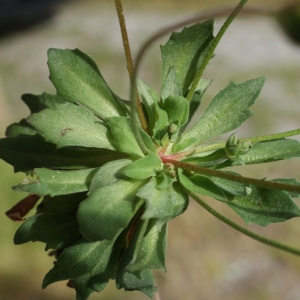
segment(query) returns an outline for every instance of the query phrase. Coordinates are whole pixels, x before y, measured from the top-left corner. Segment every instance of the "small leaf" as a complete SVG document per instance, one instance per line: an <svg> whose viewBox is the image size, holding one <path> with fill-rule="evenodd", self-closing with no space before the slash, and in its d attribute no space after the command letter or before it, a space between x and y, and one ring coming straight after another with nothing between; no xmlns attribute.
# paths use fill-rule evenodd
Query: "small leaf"
<svg viewBox="0 0 300 300"><path fill-rule="evenodd" d="M295 205L288 193L282 191L263 188L256 187L252 187L252 193L247 196L237 196L232 200L225 203L241 216L244 221L248 224L251 222L262 226L266 226L271 223L282 222L294 217L300 217L300 212L299 208Z"/></svg>
<svg viewBox="0 0 300 300"><path fill-rule="evenodd" d="M261 90L264 83L264 78L259 78L244 82L238 85L232 82L214 98L202 116L191 129L182 134L182 138L175 147L176 151L182 150L188 147L194 146L211 139L221 134L231 131L239 126L248 118L253 115L253 114L249 107L253 105Z"/></svg>
<svg viewBox="0 0 300 300"><path fill-rule="evenodd" d="M56 104L54 108L42 110L41 112L33 114L28 118L28 122L43 135L46 141L56 144L58 148L69 146L91 147L111 149L114 150L108 138L107 129L103 122L89 111L83 107L69 103L62 104Z"/></svg>
<svg viewBox="0 0 300 300"><path fill-rule="evenodd" d="M91 178L92 174L96 169L70 170L53 170L45 169L42 168L33 170L38 178L31 180L26 178L22 183L12 188L17 191L22 191L30 193L34 193L40 196L48 195L51 196L71 194L87 191Z"/></svg>
<svg viewBox="0 0 300 300"><path fill-rule="evenodd" d="M168 122L169 124L173 123L177 123L179 126L183 125L187 122L189 114L189 104L185 98L181 96L175 95L171 95L163 101L163 109L167 112L168 118Z"/></svg>
<svg viewBox="0 0 300 300"><path fill-rule="evenodd" d="M34 194L30 194L21 200L9 210L5 213L11 220L16 221L20 221L24 220L23 217L27 215L28 212L34 208L37 202L40 198L38 195Z"/></svg>
<svg viewBox="0 0 300 300"><path fill-rule="evenodd" d="M88 108L98 116L101 118L106 118L116 116L126 116L126 111L123 105L119 99L111 90L103 78L94 61L87 55L77 49L73 50L65 49L48 49L48 62L50 73L50 78L54 85L59 95L64 97L73 102L78 103Z"/></svg>
<svg viewBox="0 0 300 300"><path fill-rule="evenodd" d="M137 85L138 91L144 107L146 111L147 117L149 124L149 128L151 131L154 126L156 120L155 113L155 103L158 102L158 94L142 81L138 79L137 81Z"/></svg>
<svg viewBox="0 0 300 300"><path fill-rule="evenodd" d="M46 214L42 213L29 217L18 229L15 235L14 240L14 244L22 244L31 241L40 241L46 243L46 250L51 249L57 249L62 248L74 241L78 238L80 234L76 217L76 210L70 210L62 213L50 214Z"/></svg>
<svg viewBox="0 0 300 300"><path fill-rule="evenodd" d="M132 273L128 272L124 272L122 279L119 279L117 283L117 288L121 289L122 288L126 289L125 290L125 291L129 291L138 290L142 292L150 298L153 298L154 294L157 290L157 288L155 285L154 277L151 271L146 269L136 272Z"/></svg>
<svg viewBox="0 0 300 300"><path fill-rule="evenodd" d="M18 123L14 123L7 127L5 134L8 137L15 137L21 134L30 135L35 135L37 132L32 126L28 124L27 120L23 119Z"/></svg>
<svg viewBox="0 0 300 300"><path fill-rule="evenodd" d="M85 201L82 202L79 208L77 217L80 225L80 230L83 236L90 241L94 241L107 239L109 240L120 233L129 223L140 208L142 204L141 202L136 200L135 191L141 186L142 182L134 180L120 180L99 188L92 192Z"/></svg>
<svg viewBox="0 0 300 300"><path fill-rule="evenodd" d="M120 171L121 174L123 174L128 177L134 179L145 179L149 177L154 176L156 175L157 171L162 169L162 164L161 160L158 155L150 152L147 156L139 159L122 168Z"/></svg>
<svg viewBox="0 0 300 300"><path fill-rule="evenodd" d="M157 224L160 228L168 221L184 212L187 207L188 203L188 198L186 194L179 189L175 182L166 189L157 189L158 180L154 176L150 181L138 190L136 195L142 199L146 201L146 209L142 217L144 219L160 219Z"/></svg>
<svg viewBox="0 0 300 300"><path fill-rule="evenodd" d="M178 87L181 91L180 95L184 96L192 82L198 69L202 62L210 44L213 39L213 20L209 20L205 22L196 24L185 28L179 33L174 32L167 43L161 47L163 65L162 70L162 79L163 95L169 96L165 91L167 87L166 81L170 82L169 74L172 67L174 68L178 79L179 87Z"/></svg>
<svg viewBox="0 0 300 300"><path fill-rule="evenodd" d="M121 117L113 117L106 119L106 120L110 127L111 132L113 137L113 141L112 141L114 146L117 150L130 155L134 156L143 157L144 155L137 142L133 132L131 124L131 120L129 118Z"/></svg>

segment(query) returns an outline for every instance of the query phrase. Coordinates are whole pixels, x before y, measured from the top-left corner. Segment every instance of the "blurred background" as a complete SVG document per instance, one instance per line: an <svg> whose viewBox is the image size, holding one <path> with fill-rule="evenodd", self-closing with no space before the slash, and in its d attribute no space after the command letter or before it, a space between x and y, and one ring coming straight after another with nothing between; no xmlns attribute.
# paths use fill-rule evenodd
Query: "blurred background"
<svg viewBox="0 0 300 300"><path fill-rule="evenodd" d="M18 121L30 113L20 99L21 94L28 92L38 94L43 92L56 93L48 77L47 60L47 49L53 47L74 49L79 48L93 57L107 81L115 92L123 98L128 98L129 83L116 14L113 1L89 0L66 1L2 0L0 9L0 137L4 137L6 127L12 122ZM265 246L233 230L210 215L191 200L187 212L170 222L167 258L167 273L156 272L156 278L162 300L201 299L214 300L218 299L227 300L253 299L266 300L298 300L300 296L300 258ZM237 18L227 32L216 51L216 55L205 73L205 78L215 78L206 95L199 115L215 94L232 80L238 82L264 75L267 79L265 86L257 102L253 107L256 116L247 121L239 132L240 136L247 137L272 133L299 128L300 98L300 48L287 37L273 18L260 16L254 17L243 17ZM11 187L23 179L24 174L14 174L12 167L0 160L0 225L0 300L67 300L75 299L75 292L65 286L66 282L56 283L42 290L41 283L45 274L53 265L53 260L44 250L44 245L39 242L13 246L13 235L19 225L6 218L4 212L25 196L21 193L12 192ZM159 29L201 11L234 5L239 1L219 0L152 0L124 0L123 4L133 56L147 38ZM241 174L255 178L299 177L299 160L237 169ZM265 228L252 225L248 226L251 230L291 245L300 248L300 230L298 218L285 223L272 225ZM142 65L141 78L153 87L159 90L160 80L160 56L159 45L166 42L167 36L155 44L147 53ZM141 300L149 298L138 292L126 293L115 289L113 281L102 293L93 295L90 299L126 299ZM284 0L250 0L247 7L258 6L275 10L288 2ZM207 199L208 203L237 222L244 225L235 214L215 200ZM221 25L224 19L216 19L216 31Z"/></svg>

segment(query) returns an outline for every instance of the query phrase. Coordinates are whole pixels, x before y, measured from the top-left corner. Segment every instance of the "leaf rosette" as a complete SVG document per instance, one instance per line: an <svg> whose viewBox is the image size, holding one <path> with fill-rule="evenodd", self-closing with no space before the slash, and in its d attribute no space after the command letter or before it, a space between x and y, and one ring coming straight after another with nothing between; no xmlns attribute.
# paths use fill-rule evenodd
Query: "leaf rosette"
<svg viewBox="0 0 300 300"><path fill-rule="evenodd" d="M299 183L294 180L277 179L272 181L247 179L234 172L220 169L234 166L268 162L300 156L300 145L298 141L286 138L289 134L275 135L270 138L239 139L232 132L253 115L251 108L264 85L264 78L258 78L237 84L232 82L216 95L200 118L191 126L187 127L195 114L211 81L201 78L193 92L192 88L198 69L203 65L215 39L213 35L213 19L184 28L181 32L175 32L161 49L162 55L162 87L160 95L140 80L136 83L149 131L138 129L143 148L132 127L134 115L130 106L110 89L91 57L78 50L49 49L48 56L50 78L57 91L56 95L43 94L39 95L26 94L22 98L32 112L29 117L8 127L5 138L0 140L0 156L17 170L27 173L28 177L13 189L19 191L24 191L42 198L37 207L37 213L23 222L15 234L14 243L20 244L30 241L40 241L46 244L46 249L54 249L57 261L44 278L43 288L56 281L67 280L75 287L78 299L87 299L90 293L102 291L110 279L115 279L117 287L127 290L139 290L152 298L157 289L152 273L153 269L166 269L165 264L167 228L168 221L183 213L188 206L189 196L200 194L219 200L234 210L247 224L252 222L263 226L300 216L300 211L291 198L299 196ZM230 133L227 141L217 142L213 139L224 133ZM18 205L23 209L30 208L26 197Z"/></svg>

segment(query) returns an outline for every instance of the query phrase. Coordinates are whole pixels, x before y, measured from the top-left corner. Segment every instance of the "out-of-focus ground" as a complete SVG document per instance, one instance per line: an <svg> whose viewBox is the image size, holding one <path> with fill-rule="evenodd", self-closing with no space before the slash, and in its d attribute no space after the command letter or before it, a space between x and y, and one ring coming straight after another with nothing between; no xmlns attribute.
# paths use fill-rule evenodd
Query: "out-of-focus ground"
<svg viewBox="0 0 300 300"><path fill-rule="evenodd" d="M196 299L215 300L251 300L299 300L300 258L260 244L233 230L210 215L192 201L187 212L170 223L167 262L167 273L155 272L162 300L192 300ZM45 91L55 93L48 76L46 51L49 47L70 48L79 48L93 57L104 76L115 92L127 99L129 82L123 55L120 35L113 1L84 0L63 5L53 19L37 27L5 37L0 40L0 137L3 137L7 125L28 115L28 110L20 100L20 95L27 92L39 94ZM257 116L247 121L240 132L241 136L259 135L299 128L300 98L300 48L292 44L283 34L274 19L263 17L244 17L235 21L216 50L216 54L205 74L205 78L214 78L214 82L208 91L203 104L204 109L210 99L231 80L238 82L264 75L268 79L257 103L252 107ZM41 283L44 275L52 266L52 258L48 257L41 243L31 243L14 247L12 240L18 226L4 216L4 212L25 195L11 191L10 187L22 180L23 174L13 174L12 167L0 161L0 225L0 300L63 300L74 299L74 291L64 286L65 282L54 284L41 291ZM133 54L149 36L163 26L168 25L194 14L200 10L237 3L237 1L174 1L140 1L124 0L124 7ZM242 174L258 178L299 177L299 160L267 164L258 167L240 168ZM299 219L294 219L282 224L277 224L264 228L251 225L250 229L299 248ZM150 85L159 88L160 68L159 43L166 42L167 36L151 48L143 63L141 76ZM89 299L148 299L140 293L126 293L116 290L112 281L103 293L94 295ZM207 199L210 204L239 223L243 224L235 214L215 201ZM253 4L273 8L286 1L248 1ZM215 28L219 28L222 20L217 20Z"/></svg>

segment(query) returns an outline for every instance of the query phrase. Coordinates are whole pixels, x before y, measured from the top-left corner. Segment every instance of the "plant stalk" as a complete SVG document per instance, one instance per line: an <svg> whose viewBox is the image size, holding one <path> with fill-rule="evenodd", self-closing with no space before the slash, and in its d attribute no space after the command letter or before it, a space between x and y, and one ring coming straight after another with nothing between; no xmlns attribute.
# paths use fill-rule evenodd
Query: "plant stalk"
<svg viewBox="0 0 300 300"><path fill-rule="evenodd" d="M291 254L300 255L300 250L294 248L275 241L264 237L257 234L241 226L219 213L200 198L197 195L190 191L186 190L187 193L199 204L206 210L218 219L225 223L231 227L248 236L258 241L278 249L291 253Z"/></svg>
<svg viewBox="0 0 300 300"><path fill-rule="evenodd" d="M300 193L300 186L293 185L276 182L262 180L241 176L234 175L234 174L221 171L198 166L164 157L162 157L163 163L171 163L174 167L183 169L187 171L193 171L199 173L203 175L212 176L229 180L246 184L247 185L252 185L264 188L274 189L281 190L289 192Z"/></svg>
<svg viewBox="0 0 300 300"><path fill-rule="evenodd" d="M131 82L134 81L133 76L133 64L129 41L128 36L126 24L123 12L122 1L120 0L115 0L116 8L118 16L120 27L125 55L126 58L127 68ZM137 91L136 92L136 99L135 103L137 112L142 128L145 132L148 132L148 124L143 110L141 101ZM135 84L137 83L132 83Z"/></svg>
<svg viewBox="0 0 300 300"><path fill-rule="evenodd" d="M190 102L197 88L198 83L200 80L216 48L224 34L232 22L247 2L249 0L241 0L239 4L236 7L231 13L230 15L224 23L212 43L204 59L202 64L199 69L192 83L189 91L186 98L188 102Z"/></svg>

